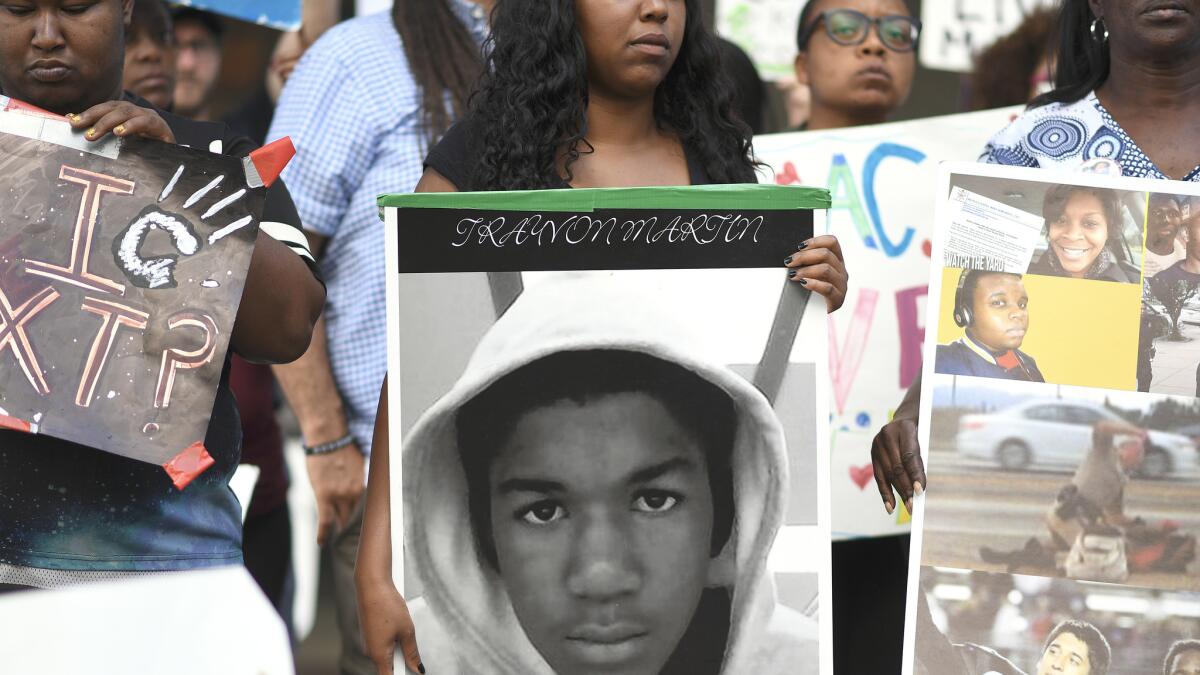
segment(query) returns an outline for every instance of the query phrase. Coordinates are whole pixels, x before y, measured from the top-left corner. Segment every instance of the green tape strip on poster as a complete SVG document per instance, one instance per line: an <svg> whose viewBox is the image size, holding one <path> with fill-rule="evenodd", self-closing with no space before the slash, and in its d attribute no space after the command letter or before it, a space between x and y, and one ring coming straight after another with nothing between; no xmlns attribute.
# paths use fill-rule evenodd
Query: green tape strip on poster
<svg viewBox="0 0 1200 675"><path fill-rule="evenodd" d="M444 208L505 211L517 211L535 208L540 211L585 212L601 209L712 209L758 210L827 209L831 202L829 190L809 187L757 184L735 184L671 187L601 188L495 192L459 192L392 194L382 195L377 199L380 208Z"/></svg>

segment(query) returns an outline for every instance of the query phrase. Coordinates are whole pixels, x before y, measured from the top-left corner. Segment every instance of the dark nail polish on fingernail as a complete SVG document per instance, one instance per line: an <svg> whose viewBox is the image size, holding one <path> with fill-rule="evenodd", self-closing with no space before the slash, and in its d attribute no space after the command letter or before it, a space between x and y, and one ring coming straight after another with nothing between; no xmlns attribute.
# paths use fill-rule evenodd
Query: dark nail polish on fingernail
<svg viewBox="0 0 1200 675"><path fill-rule="evenodd" d="M808 245L809 243L810 242L806 241L801 243L797 245L797 250L804 250Z"/></svg>
<svg viewBox="0 0 1200 675"><path fill-rule="evenodd" d="M418 666L418 671L421 675L425 675L426 671L424 665L423 667L423 663L419 663Z"/></svg>
<svg viewBox="0 0 1200 675"><path fill-rule="evenodd" d="M807 284L807 280L805 279L800 279L799 283L803 286L806 286Z"/></svg>
<svg viewBox="0 0 1200 675"><path fill-rule="evenodd" d="M795 278L797 274L797 270L789 270L788 274L788 278L791 279Z"/></svg>
<svg viewBox="0 0 1200 675"><path fill-rule="evenodd" d="M784 261L783 265L787 265L791 263L794 258L794 256L788 256Z"/></svg>

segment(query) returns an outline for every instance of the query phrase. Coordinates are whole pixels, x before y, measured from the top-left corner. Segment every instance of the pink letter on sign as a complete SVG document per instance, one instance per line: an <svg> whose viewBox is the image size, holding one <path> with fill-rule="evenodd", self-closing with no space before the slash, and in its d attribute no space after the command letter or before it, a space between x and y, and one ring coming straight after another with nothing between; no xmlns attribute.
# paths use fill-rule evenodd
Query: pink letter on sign
<svg viewBox="0 0 1200 675"><path fill-rule="evenodd" d="M46 287L29 299L14 308L0 287L0 352L10 349L29 382L40 395L48 395L50 390L32 345L25 330L27 324L33 320L37 315L60 297L58 292L50 287Z"/></svg>
<svg viewBox="0 0 1200 675"><path fill-rule="evenodd" d="M93 236L99 212L101 199L104 193L132 194L136 183L114 177L63 165L60 170L60 178L83 186L84 190L72 238L71 258L67 267L40 261L26 260L26 271L31 274L69 283L91 291L123 295L125 289L123 285L90 272L89 267Z"/></svg>
<svg viewBox="0 0 1200 675"><path fill-rule="evenodd" d="M155 399L155 408L165 408L169 406L177 369L196 369L210 362L215 352L218 329L214 319L204 314L184 311L174 315L168 321L168 328L173 330L179 327L187 327L198 328L204 331L204 343L197 349L188 351L173 349L167 349L163 352Z"/></svg>
<svg viewBox="0 0 1200 675"><path fill-rule="evenodd" d="M142 330L146 328L149 315L137 309L120 303L94 298L85 298L82 306L82 310L98 315L102 322L84 365L84 369L76 398L76 406L89 407L120 327Z"/></svg>
<svg viewBox="0 0 1200 675"><path fill-rule="evenodd" d="M838 414L844 413L844 405L859 368L865 349L879 295L878 290L862 289L850 321L850 325L844 342L839 344L834 318L830 317L827 324L830 347L830 370L833 383Z"/></svg>
<svg viewBox="0 0 1200 675"><path fill-rule="evenodd" d="M925 335L925 329L923 317L919 315L918 299L928 296L928 285L896 291L896 303L899 331L901 361L900 366L900 387L907 390L920 372L922 364L922 347Z"/></svg>

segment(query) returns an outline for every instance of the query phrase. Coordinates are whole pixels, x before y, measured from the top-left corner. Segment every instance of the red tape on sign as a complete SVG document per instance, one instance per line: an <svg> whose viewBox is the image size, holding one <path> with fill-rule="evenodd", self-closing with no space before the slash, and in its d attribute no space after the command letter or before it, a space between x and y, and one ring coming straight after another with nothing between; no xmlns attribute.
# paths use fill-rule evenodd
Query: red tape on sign
<svg viewBox="0 0 1200 675"><path fill-rule="evenodd" d="M289 137L285 136L250 153L249 156L264 185L270 187L297 152Z"/></svg>
<svg viewBox="0 0 1200 675"><path fill-rule="evenodd" d="M7 429L29 433L32 428L30 423L21 419L5 415L0 415L0 429Z"/></svg>
<svg viewBox="0 0 1200 675"><path fill-rule="evenodd" d="M177 489L182 490L198 476L216 462L207 451L202 442L195 442L177 455L163 466Z"/></svg>

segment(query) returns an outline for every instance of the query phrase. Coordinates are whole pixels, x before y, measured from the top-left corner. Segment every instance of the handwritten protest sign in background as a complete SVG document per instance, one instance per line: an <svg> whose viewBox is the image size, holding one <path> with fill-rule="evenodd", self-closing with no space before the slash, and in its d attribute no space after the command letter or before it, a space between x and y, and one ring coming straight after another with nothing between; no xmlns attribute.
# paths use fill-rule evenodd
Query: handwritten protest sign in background
<svg viewBox="0 0 1200 675"><path fill-rule="evenodd" d="M0 171L8 190L0 190L0 413L4 426L56 437L134 459L163 464L204 439L254 243L265 190L248 188L241 160L136 138L101 146L108 156L37 139L59 134L70 138L66 123L4 113L0 128L27 134L0 133Z"/></svg>
<svg viewBox="0 0 1200 675"><path fill-rule="evenodd" d="M902 510L891 517L883 510L870 467L870 444L879 427L885 424L921 367L934 198L931 189L940 160L975 160L989 137L1006 125L1017 109L1006 109L847 129L761 136L755 138L755 152L773 171L766 179L781 184L799 184L829 188L833 199L828 212L828 231L839 237L852 279L846 305L829 319L832 430L833 534L839 538L896 534L907 531L908 515Z"/></svg>

